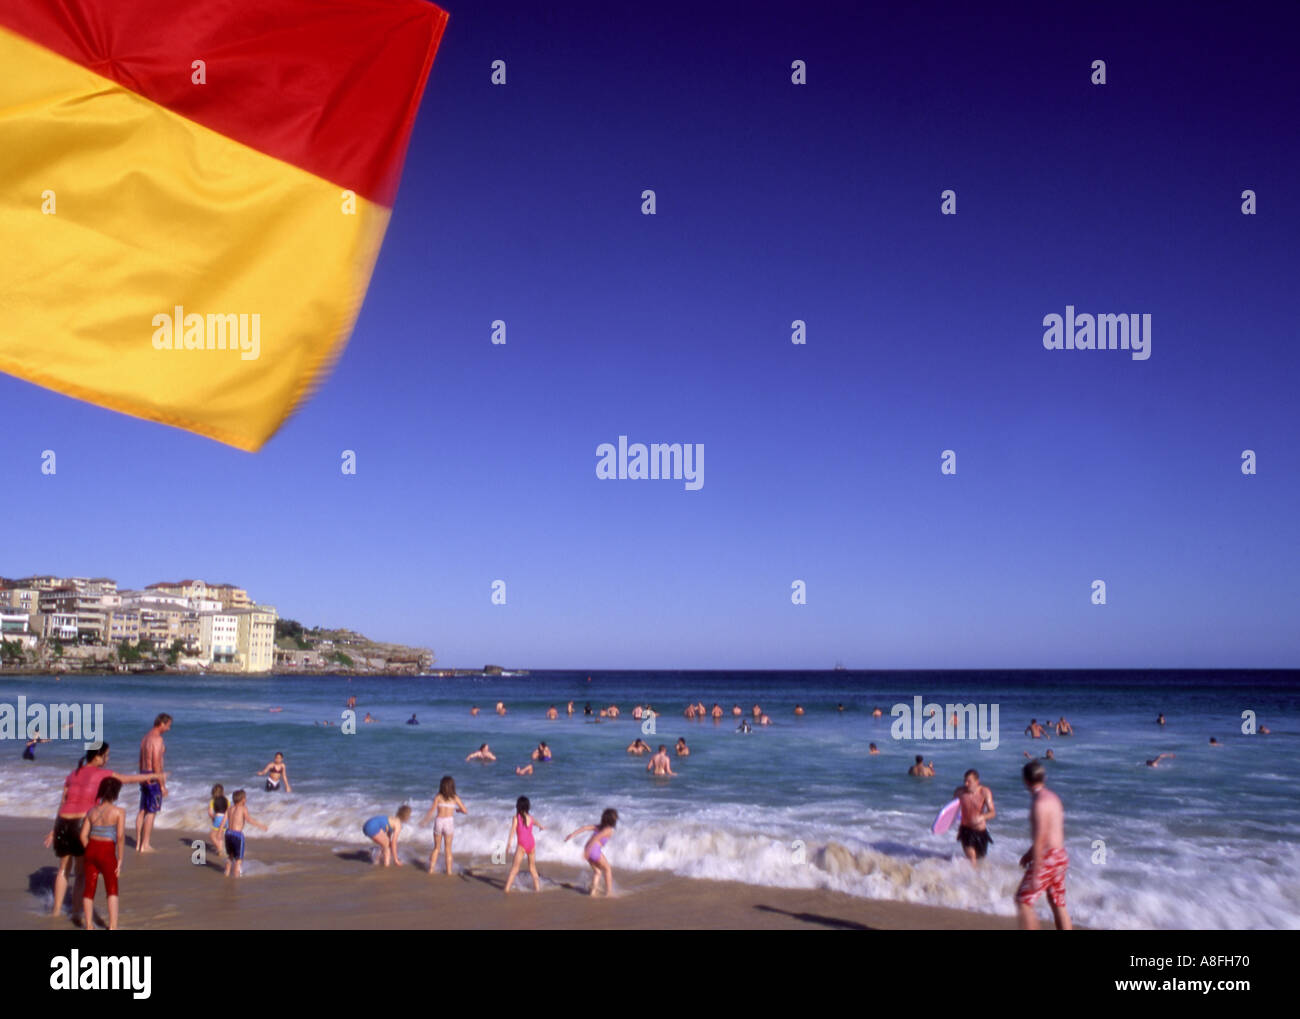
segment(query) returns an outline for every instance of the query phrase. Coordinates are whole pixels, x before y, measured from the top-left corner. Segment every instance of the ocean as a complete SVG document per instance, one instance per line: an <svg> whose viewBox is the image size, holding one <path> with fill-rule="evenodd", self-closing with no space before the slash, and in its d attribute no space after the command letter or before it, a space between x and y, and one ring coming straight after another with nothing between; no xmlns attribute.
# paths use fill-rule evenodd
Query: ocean
<svg viewBox="0 0 1300 1019"><path fill-rule="evenodd" d="M537 838L537 862L580 863L581 838L565 845L563 836L614 806L621 820L606 852L615 870L657 869L688 876L784 887L823 887L861 896L1010 915L1028 837L1028 799L1019 774L1027 757L1054 750L1047 782L1064 800L1069 853L1068 904L1076 924L1113 928L1300 928L1300 800L1293 789L1300 759L1300 673L1292 671L740 672L540 672L526 676L477 678L150 676L0 677L0 703L101 703L115 771L134 772L139 741L159 711L175 718L166 738L170 793L158 824L203 831L212 783L249 790L250 811L277 836L321 841L323 851L364 848L363 820L410 802L417 823L448 773L470 813L456 818L455 852L487 856L505 842L517 795L527 795L545 831ZM21 761L22 743L0 742L0 816L53 817L64 777L82 754L79 742L42 744L35 763ZM891 710L920 696L926 703L998 706L997 749L981 749L980 740L894 739ZM932 836L929 825L971 767L996 797L989 857L978 870L964 863L952 832ZM639 735L654 746L684 737L693 753L672 759L677 778L657 779L625 747ZM293 795L267 793L257 773L278 750L285 754ZM1063 714L1076 735L1037 741L1021 734L1031 718L1054 721ZM774 724L741 734L730 709L759 703ZM541 739L550 743L555 759L524 778L513 774ZM701 700L727 712L721 723L683 718L685 704ZM916 780L905 773L917 752L936 764L937 777ZM343 721L344 701L357 696L356 734L317 723ZM634 704L652 704L659 714L652 734L630 716ZM431 826L406 830L403 847L429 851ZM586 719L587 704L621 708L618 720ZM463 760L484 741L499 758L493 765ZM1242 712L1252 712L1271 735L1245 734ZM130 788L123 794L131 828L138 799ZM1158 753L1176 754L1153 770L1143 763Z"/></svg>

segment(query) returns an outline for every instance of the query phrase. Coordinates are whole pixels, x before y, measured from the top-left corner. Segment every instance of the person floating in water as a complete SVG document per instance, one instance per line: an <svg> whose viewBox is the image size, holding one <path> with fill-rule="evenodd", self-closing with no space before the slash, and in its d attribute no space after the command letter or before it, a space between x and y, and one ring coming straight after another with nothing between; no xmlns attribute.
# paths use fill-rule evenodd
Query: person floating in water
<svg viewBox="0 0 1300 1019"><path fill-rule="evenodd" d="M477 760L488 762L495 762L497 759L490 749L489 744L483 743L478 750L471 753L466 757L466 761Z"/></svg>
<svg viewBox="0 0 1300 1019"><path fill-rule="evenodd" d="M1146 765L1153 768L1158 767L1160 760L1166 757L1172 758L1176 757L1174 753L1162 753L1157 755L1157 757L1146 761Z"/></svg>
<svg viewBox="0 0 1300 1019"><path fill-rule="evenodd" d="M974 865L987 855L988 846L992 841L986 826L987 821L997 817L992 791L981 784L978 771L971 769L964 774L964 783L954 791L954 797L960 801L961 820L956 839L961 845L966 858Z"/></svg>
<svg viewBox="0 0 1300 1019"><path fill-rule="evenodd" d="M284 761L283 753L277 752L272 761L256 774L260 777L266 775L266 792L279 792L281 782L283 782L285 792L292 793L291 787L287 775L287 767Z"/></svg>

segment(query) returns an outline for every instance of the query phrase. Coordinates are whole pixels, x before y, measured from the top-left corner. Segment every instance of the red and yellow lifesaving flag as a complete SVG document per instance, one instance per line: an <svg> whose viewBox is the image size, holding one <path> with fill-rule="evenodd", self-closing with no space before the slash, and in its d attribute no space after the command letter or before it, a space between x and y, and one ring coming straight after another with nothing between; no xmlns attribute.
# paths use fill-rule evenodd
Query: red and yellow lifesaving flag
<svg viewBox="0 0 1300 1019"><path fill-rule="evenodd" d="M331 367L353 329L387 225L414 119L448 14L423 0L0 0L0 370L80 399L255 451L267 440Z"/></svg>

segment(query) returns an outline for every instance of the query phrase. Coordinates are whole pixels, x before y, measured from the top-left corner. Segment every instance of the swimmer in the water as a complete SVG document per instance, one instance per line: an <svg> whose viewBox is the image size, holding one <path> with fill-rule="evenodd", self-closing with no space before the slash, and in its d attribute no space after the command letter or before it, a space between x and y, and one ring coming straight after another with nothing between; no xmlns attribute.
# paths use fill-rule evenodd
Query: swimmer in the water
<svg viewBox="0 0 1300 1019"><path fill-rule="evenodd" d="M1209 745L1215 747L1221 747L1224 745L1217 741L1215 737L1209 737Z"/></svg>
<svg viewBox="0 0 1300 1019"><path fill-rule="evenodd" d="M552 704L547 711L546 716L549 720L556 720L558 717L558 709Z"/></svg>
<svg viewBox="0 0 1300 1019"><path fill-rule="evenodd" d="M1157 720L1157 724L1162 726L1166 725L1166 721L1164 713L1159 713Z"/></svg>
<svg viewBox="0 0 1300 1019"><path fill-rule="evenodd" d="M734 705L733 704L732 715L738 717L743 714L742 710L738 704Z"/></svg>
<svg viewBox="0 0 1300 1019"><path fill-rule="evenodd" d="M287 775L287 767L284 762L284 755L278 751L271 762L257 773L258 777L266 775L266 792L273 792L278 791L282 780L284 785L284 791L291 793L291 787Z"/></svg>
<svg viewBox="0 0 1300 1019"><path fill-rule="evenodd" d="M801 716L805 714L803 707L800 705L796 705L793 713L797 716Z"/></svg>
<svg viewBox="0 0 1300 1019"><path fill-rule="evenodd" d="M1031 719L1031 723L1025 728L1025 733L1035 739L1039 739L1044 737L1045 731L1036 719Z"/></svg>
<svg viewBox="0 0 1300 1019"><path fill-rule="evenodd" d="M675 754L682 757L690 755L690 750L685 741L684 738L679 738L675 745Z"/></svg>
<svg viewBox="0 0 1300 1019"><path fill-rule="evenodd" d="M883 712L880 707L876 707L872 713L874 718L880 718L883 716Z"/></svg>
<svg viewBox="0 0 1300 1019"><path fill-rule="evenodd" d="M1061 716L1055 726L1058 735L1067 736L1073 735L1073 729L1069 722L1062 716Z"/></svg>
<svg viewBox="0 0 1300 1019"><path fill-rule="evenodd" d="M476 705L471 707L470 711L471 717L477 717L480 711L480 707Z"/></svg>
<svg viewBox="0 0 1300 1019"><path fill-rule="evenodd" d="M1166 757L1174 758L1176 754L1170 753L1161 753L1156 758L1146 760L1146 766L1154 768L1159 766L1159 761Z"/></svg>
<svg viewBox="0 0 1300 1019"><path fill-rule="evenodd" d="M762 715L762 711L760 705L754 704L751 710L751 713L754 718L758 718Z"/></svg>
<svg viewBox="0 0 1300 1019"><path fill-rule="evenodd" d="M879 755L879 750L876 744L874 742L869 744L869 753L873 755Z"/></svg>
<svg viewBox="0 0 1300 1019"><path fill-rule="evenodd" d="M718 720L722 718L724 713L720 706L716 702L712 708L710 713L713 720Z"/></svg>
<svg viewBox="0 0 1300 1019"><path fill-rule="evenodd" d="M657 777L675 776L667 752L666 746L661 744L657 751L647 764L647 771L651 772Z"/></svg>
<svg viewBox="0 0 1300 1019"><path fill-rule="evenodd" d="M363 720L364 723L371 723L376 721L368 711Z"/></svg>
<svg viewBox="0 0 1300 1019"><path fill-rule="evenodd" d="M736 731L740 733L747 734L752 733L752 728L747 718L742 720Z"/></svg>
<svg viewBox="0 0 1300 1019"><path fill-rule="evenodd" d="M844 712L846 707L841 703L837 703L837 712Z"/></svg>
<svg viewBox="0 0 1300 1019"><path fill-rule="evenodd" d="M769 714L762 714L759 720L759 724L764 726L772 724Z"/></svg>
<svg viewBox="0 0 1300 1019"><path fill-rule="evenodd" d="M405 724L410 725L418 725L419 723L415 712L411 717Z"/></svg>
<svg viewBox="0 0 1300 1019"><path fill-rule="evenodd" d="M571 699L567 704L567 714L571 717L574 713L574 703Z"/></svg>
<svg viewBox="0 0 1300 1019"><path fill-rule="evenodd" d="M484 742L477 751L470 753L465 760L468 761L477 760L494 762L498 758L492 753L488 744Z"/></svg>
<svg viewBox="0 0 1300 1019"><path fill-rule="evenodd" d="M21 759L32 761L36 760L34 751L36 746L42 743L53 742L52 738L35 737L28 740L27 739Z"/></svg>
<svg viewBox="0 0 1300 1019"><path fill-rule="evenodd" d="M549 762L552 757L552 753L545 741L541 741L538 746L531 754L532 760L543 762Z"/></svg>
<svg viewBox="0 0 1300 1019"><path fill-rule="evenodd" d="M498 701L495 708L496 712L499 716L503 716L507 714L507 710L503 702Z"/></svg>
<svg viewBox="0 0 1300 1019"><path fill-rule="evenodd" d="M932 760L928 765L924 763L923 756L919 754L915 756L915 762L908 772L909 776L916 777L934 777L935 771Z"/></svg>
<svg viewBox="0 0 1300 1019"><path fill-rule="evenodd" d="M627 748L626 752L636 755L640 755L649 752L653 749L638 736Z"/></svg>

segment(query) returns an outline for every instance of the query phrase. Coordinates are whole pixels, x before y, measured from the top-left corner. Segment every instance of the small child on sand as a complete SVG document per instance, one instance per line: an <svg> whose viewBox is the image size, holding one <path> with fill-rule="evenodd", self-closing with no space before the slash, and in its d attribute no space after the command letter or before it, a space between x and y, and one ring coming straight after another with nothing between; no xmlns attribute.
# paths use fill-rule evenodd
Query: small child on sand
<svg viewBox="0 0 1300 1019"><path fill-rule="evenodd" d="M434 822L434 847L429 860L428 873L434 874L437 858L440 852L445 852L446 874L452 875L452 843L454 835L454 816L456 812L467 814L467 810L457 794L453 776L447 775L441 779L438 793L421 823L425 825L436 812L437 816Z"/></svg>
<svg viewBox="0 0 1300 1019"><path fill-rule="evenodd" d="M398 840L404 822L408 820L411 814L411 808L407 805L402 805L393 816L377 815L367 820L363 826L363 833L383 850L382 859L384 867L393 864L399 866L403 865L397 854ZM375 858L373 861L377 866L381 860Z"/></svg>
<svg viewBox="0 0 1300 1019"><path fill-rule="evenodd" d="M224 835L226 828L226 813L230 806L224 795L224 786L216 783L212 788L211 797L208 808L208 814L210 821L210 840L215 850L219 856L224 857L225 853L224 842Z"/></svg>
<svg viewBox="0 0 1300 1019"><path fill-rule="evenodd" d="M227 858L224 874L231 877L233 863L233 875L236 879L242 876L242 862L245 852L244 824L251 824L265 831L269 830L268 826L252 818L247 809L245 791L241 789L232 793L231 804L226 820L227 826L224 837Z"/></svg>
<svg viewBox="0 0 1300 1019"><path fill-rule="evenodd" d="M85 930L93 930L93 903L99 875L103 873L108 904L108 930L116 930L118 925L119 897L118 881L122 859L125 854L125 810L115 804L123 783L111 776L101 780L97 794L98 803L83 818L79 838L84 848L84 889L83 898Z"/></svg>
<svg viewBox="0 0 1300 1019"><path fill-rule="evenodd" d="M504 893L509 893L512 885L519 871L521 862L526 855L535 890L540 892L540 880L535 863L535 844L534 831L544 831L544 827L531 816L530 811L531 805L528 797L520 796L517 801L516 814L507 839L506 852L509 853L512 840L517 839L518 843L513 861L504 888Z"/></svg>
<svg viewBox="0 0 1300 1019"><path fill-rule="evenodd" d="M603 854L603 848L611 838L618 820L618 812L612 808L607 808L602 812L600 824L581 827L566 837L566 842L581 833L589 831L594 833L584 847L584 857L593 870L590 894L595 896L601 877L605 879L606 897L613 895L612 876L612 868Z"/></svg>

